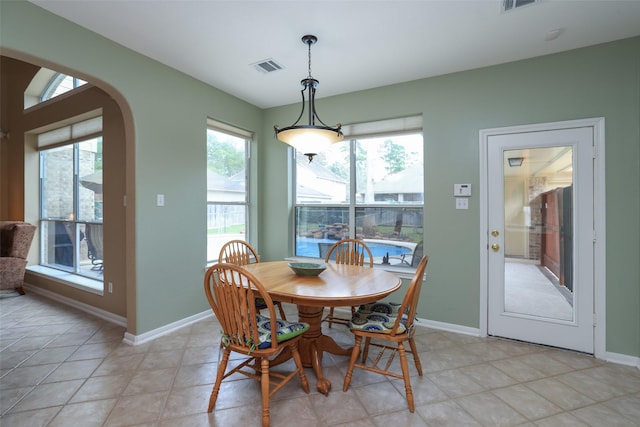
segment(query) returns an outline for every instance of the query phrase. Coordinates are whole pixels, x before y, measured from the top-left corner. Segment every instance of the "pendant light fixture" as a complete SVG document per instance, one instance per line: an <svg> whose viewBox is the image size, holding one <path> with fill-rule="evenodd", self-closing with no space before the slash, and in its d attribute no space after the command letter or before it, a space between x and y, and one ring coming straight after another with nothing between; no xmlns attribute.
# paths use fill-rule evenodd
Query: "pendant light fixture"
<svg viewBox="0 0 640 427"><path fill-rule="evenodd" d="M302 88L301 92L302 100L302 108L300 114L295 122L291 125L282 129L275 125L274 128L276 138L281 141L290 145L305 155L311 163L314 156L323 149L334 143L341 141L343 138L343 134L341 130L341 124L338 124L334 127L327 126L319 117L315 108L315 94L319 81L313 78L311 74L311 46L317 42L317 37L312 35L306 35L302 37L302 42L308 46L308 77L301 81ZM298 124L305 113L305 107L307 110L308 124ZM308 91L307 97L305 99L305 91ZM308 106L304 105L308 102Z"/></svg>
<svg viewBox="0 0 640 427"><path fill-rule="evenodd" d="M522 157L512 157L508 158L508 163L510 167L520 167L523 163L524 158Z"/></svg>

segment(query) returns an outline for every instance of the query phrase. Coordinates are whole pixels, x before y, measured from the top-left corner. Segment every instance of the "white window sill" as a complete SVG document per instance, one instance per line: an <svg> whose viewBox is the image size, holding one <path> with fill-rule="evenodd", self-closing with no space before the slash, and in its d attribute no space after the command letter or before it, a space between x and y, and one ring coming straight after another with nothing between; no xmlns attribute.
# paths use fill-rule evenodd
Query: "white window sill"
<svg viewBox="0 0 640 427"><path fill-rule="evenodd" d="M40 265L34 265L30 266L27 266L26 270L33 274L40 276L71 287L102 296L104 295L104 282L64 271L55 269Z"/></svg>

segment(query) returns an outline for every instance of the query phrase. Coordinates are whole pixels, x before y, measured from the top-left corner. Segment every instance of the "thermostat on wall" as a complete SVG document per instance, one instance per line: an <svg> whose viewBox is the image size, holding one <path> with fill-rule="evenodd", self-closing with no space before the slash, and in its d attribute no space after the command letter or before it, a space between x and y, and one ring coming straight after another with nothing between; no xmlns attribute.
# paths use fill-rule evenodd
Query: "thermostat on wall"
<svg viewBox="0 0 640 427"><path fill-rule="evenodd" d="M470 197L471 195L471 184L454 184L454 197Z"/></svg>

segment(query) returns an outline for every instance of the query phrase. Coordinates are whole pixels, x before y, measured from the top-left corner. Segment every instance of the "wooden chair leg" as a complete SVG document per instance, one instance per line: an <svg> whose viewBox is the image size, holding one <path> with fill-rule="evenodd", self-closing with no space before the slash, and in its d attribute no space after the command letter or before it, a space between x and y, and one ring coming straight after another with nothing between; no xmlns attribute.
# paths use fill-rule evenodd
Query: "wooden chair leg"
<svg viewBox="0 0 640 427"><path fill-rule="evenodd" d="M280 315L282 320L287 320L286 317L283 307L281 302L277 302L276 304L278 307Z"/></svg>
<svg viewBox="0 0 640 427"><path fill-rule="evenodd" d="M406 352L403 345L400 341L398 344L398 350L400 357L400 361L405 387L406 396L410 412L413 413L415 409L414 406L414 399L410 382L410 379L408 365L406 357Z"/></svg>
<svg viewBox="0 0 640 427"><path fill-rule="evenodd" d="M328 318L329 318L328 323L328 327L331 328L332 328L332 320L334 313L334 307L332 307L329 309L329 313Z"/></svg>
<svg viewBox="0 0 640 427"><path fill-rule="evenodd" d="M269 427L270 423L269 397L270 391L269 362L267 357L261 359L261 378L262 400L262 427Z"/></svg>
<svg viewBox="0 0 640 427"><path fill-rule="evenodd" d="M230 349L226 348L225 347L222 359L219 363L215 383L209 401L208 412L212 412L216 402L221 384L223 378L225 373L230 354Z"/></svg>
<svg viewBox="0 0 640 427"><path fill-rule="evenodd" d="M364 348L363 349L361 362L364 364L366 364L366 360L368 356L369 346L370 346L371 338L369 337L368 336L365 340Z"/></svg>
<svg viewBox="0 0 640 427"><path fill-rule="evenodd" d="M360 347L362 340L362 336L356 336L354 345L350 359L348 370L345 376L343 387L343 391L347 391L352 378L353 371L357 360L360 349Z"/></svg>
<svg viewBox="0 0 640 427"><path fill-rule="evenodd" d="M291 345L290 348L291 353L298 371L301 384L303 389L306 394L310 392L309 384L306 376L304 370L299 352L297 345Z"/></svg>
<svg viewBox="0 0 640 427"><path fill-rule="evenodd" d="M410 346L415 365L419 376L422 376L423 374L421 363L417 350L417 348L415 342L413 338L410 338L409 341Z"/></svg>

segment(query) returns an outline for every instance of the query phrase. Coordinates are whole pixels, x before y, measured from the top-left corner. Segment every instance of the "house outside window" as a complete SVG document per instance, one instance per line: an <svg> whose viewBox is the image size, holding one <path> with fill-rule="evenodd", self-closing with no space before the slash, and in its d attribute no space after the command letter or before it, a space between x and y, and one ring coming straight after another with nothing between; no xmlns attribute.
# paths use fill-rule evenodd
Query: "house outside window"
<svg viewBox="0 0 640 427"><path fill-rule="evenodd" d="M248 233L249 167L249 147L252 136L249 132L212 120L208 120L207 137L207 262L217 261L220 250L225 243L233 239L247 240Z"/></svg>
<svg viewBox="0 0 640 427"><path fill-rule="evenodd" d="M38 135L38 147L40 154L40 265L103 282L103 209L102 184L102 117L92 119L66 126Z"/></svg>
<svg viewBox="0 0 640 427"><path fill-rule="evenodd" d="M375 264L410 268L415 266L423 254L423 225L424 185L422 121L420 116L372 123L345 126L345 140L332 146L315 157L310 163L302 153L296 153L295 256L324 258L328 247L340 239L348 237L362 239L372 251Z"/></svg>

